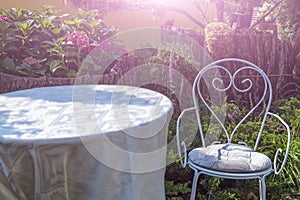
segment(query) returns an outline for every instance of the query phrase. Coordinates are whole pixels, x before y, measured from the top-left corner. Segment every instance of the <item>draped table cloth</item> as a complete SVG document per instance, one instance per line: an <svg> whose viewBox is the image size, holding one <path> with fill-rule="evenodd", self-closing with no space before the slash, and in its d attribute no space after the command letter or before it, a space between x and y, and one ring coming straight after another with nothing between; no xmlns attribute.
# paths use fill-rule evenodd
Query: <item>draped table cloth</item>
<svg viewBox="0 0 300 200"><path fill-rule="evenodd" d="M77 85L75 86L66 86L38 88L8 93L0 95L0 199L41 200L124 200L160 200L165 199L164 181L167 147L167 135L169 122L173 112L173 107L171 101L163 95L157 92L141 88L116 85Z"/></svg>

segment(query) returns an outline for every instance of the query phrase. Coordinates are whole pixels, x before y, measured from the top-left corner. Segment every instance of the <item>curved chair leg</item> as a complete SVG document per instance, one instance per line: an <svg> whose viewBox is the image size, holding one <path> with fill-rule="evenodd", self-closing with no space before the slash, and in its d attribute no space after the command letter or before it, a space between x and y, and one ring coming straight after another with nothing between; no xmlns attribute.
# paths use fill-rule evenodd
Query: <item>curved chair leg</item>
<svg viewBox="0 0 300 200"><path fill-rule="evenodd" d="M260 200L266 200L266 187L265 178L263 175L259 180L259 186Z"/></svg>
<svg viewBox="0 0 300 200"><path fill-rule="evenodd" d="M201 173L195 170L194 177L193 176L192 190L190 200L195 200L196 191L197 187L198 178L200 174Z"/></svg>

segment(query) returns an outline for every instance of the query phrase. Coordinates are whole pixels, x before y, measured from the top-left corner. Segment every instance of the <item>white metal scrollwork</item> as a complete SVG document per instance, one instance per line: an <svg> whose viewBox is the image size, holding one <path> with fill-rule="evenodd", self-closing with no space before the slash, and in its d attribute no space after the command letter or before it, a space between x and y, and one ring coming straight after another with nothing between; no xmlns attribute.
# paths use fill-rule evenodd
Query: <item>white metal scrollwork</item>
<svg viewBox="0 0 300 200"><path fill-rule="evenodd" d="M217 121L226 135L228 142L231 142L234 135L241 124L257 109L266 97L269 90L270 94L268 97L268 103L266 107L266 113L263 117L262 123L264 124L270 105L271 101L272 91L271 84L267 76L260 68L253 64L249 62L239 59L231 58L229 59L225 59L214 62L202 69L197 76L194 82L193 88L198 94L203 104L207 107L209 111ZM218 92L226 92L232 88L241 93L245 93L250 91L253 87L253 80L249 77L238 76L239 74L243 74L242 71L252 70L258 73L258 75L262 77L263 83L261 86L263 87L263 91L261 96L256 103L250 110L238 123L232 132L229 134L223 123L210 106L203 96L201 89L201 80L205 80L206 84L213 86L211 87ZM236 62L244 64L244 66L240 67L233 73L229 72L228 67L223 66L224 63L229 63ZM219 71L218 75L211 80L208 77L211 70ZM255 147L253 148L255 149L257 148L262 130L263 125L262 126L259 132ZM195 105L199 106L197 101L196 92L193 95ZM225 86L224 79L223 81L224 75L229 81ZM201 127L200 132L202 138L204 138L204 134ZM199 124L201 122L200 115L197 115L198 120ZM223 72L223 76L219 75L222 70ZM205 145L204 139L202 139L202 143ZM240 85L237 82L237 80L239 80ZM243 78L240 81L238 78Z"/></svg>

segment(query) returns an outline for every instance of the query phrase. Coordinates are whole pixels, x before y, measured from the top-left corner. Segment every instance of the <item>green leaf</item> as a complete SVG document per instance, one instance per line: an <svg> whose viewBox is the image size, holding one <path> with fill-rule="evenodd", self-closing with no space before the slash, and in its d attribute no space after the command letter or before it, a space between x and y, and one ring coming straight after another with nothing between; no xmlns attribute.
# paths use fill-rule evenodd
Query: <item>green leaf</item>
<svg viewBox="0 0 300 200"><path fill-rule="evenodd" d="M50 38L52 38L56 36L53 32L48 29L43 29L42 32L44 34Z"/></svg>
<svg viewBox="0 0 300 200"><path fill-rule="evenodd" d="M78 62L76 60L72 59L71 59L69 60L68 61L68 66L73 65L74 65L78 66Z"/></svg>
<svg viewBox="0 0 300 200"><path fill-rule="evenodd" d="M10 10L12 10L16 17L20 17L22 14L22 12L20 8L13 8Z"/></svg>
<svg viewBox="0 0 300 200"><path fill-rule="evenodd" d="M46 69L40 69L38 70L34 70L34 73L39 76L44 76L46 73Z"/></svg>
<svg viewBox="0 0 300 200"><path fill-rule="evenodd" d="M85 11L81 9L79 9L77 14L79 14L77 15L81 18L86 18L88 16L88 12Z"/></svg>
<svg viewBox="0 0 300 200"><path fill-rule="evenodd" d="M30 74L30 72L25 70L26 71L21 70L19 71L18 72L18 73L24 76L31 77L33 76L31 72Z"/></svg>
<svg viewBox="0 0 300 200"><path fill-rule="evenodd" d="M53 60L52 62L51 60L50 67L50 71L53 73L55 73L55 71L61 68L65 68L63 65L62 61L60 60Z"/></svg>
<svg viewBox="0 0 300 200"><path fill-rule="evenodd" d="M90 22L90 25L93 27L95 27L102 23L102 21L100 20L94 20Z"/></svg>
<svg viewBox="0 0 300 200"><path fill-rule="evenodd" d="M61 31L63 29L59 28L54 28L53 31L54 34L58 35Z"/></svg>
<svg viewBox="0 0 300 200"><path fill-rule="evenodd" d="M13 54L17 53L19 49L15 46L11 45L7 45L9 46L5 47L5 52L8 54Z"/></svg>
<svg viewBox="0 0 300 200"><path fill-rule="evenodd" d="M16 46L17 46L19 45L21 40L13 38L10 39L5 37L6 38L3 38L2 44L3 48L5 46L7 48L12 48L17 50Z"/></svg>
<svg viewBox="0 0 300 200"><path fill-rule="evenodd" d="M1 64L2 66L3 67L7 70L12 72L16 72L16 66L14 60L8 57L5 57Z"/></svg>
<svg viewBox="0 0 300 200"><path fill-rule="evenodd" d="M40 19L40 22L43 28L47 28L49 26L50 22L49 23L48 19L44 18L46 19Z"/></svg>
<svg viewBox="0 0 300 200"><path fill-rule="evenodd" d="M42 41L42 44L44 45L48 44L47 45L53 46L52 47L56 46L56 42L55 41L51 41L47 40L46 41Z"/></svg>
<svg viewBox="0 0 300 200"><path fill-rule="evenodd" d="M24 30L26 30L31 26L34 21L35 20L27 20L24 22L17 22L17 23L21 29L22 28Z"/></svg>
<svg viewBox="0 0 300 200"><path fill-rule="evenodd" d="M2 33L6 28L7 28L8 24L0 21L0 29Z"/></svg>
<svg viewBox="0 0 300 200"><path fill-rule="evenodd" d="M4 36L2 40L3 42L7 42L14 41L15 40L16 41L20 41L14 38L16 37L8 36Z"/></svg>
<svg viewBox="0 0 300 200"><path fill-rule="evenodd" d="M77 76L77 72L74 70L70 70L67 72L67 76L70 78L75 78Z"/></svg>
<svg viewBox="0 0 300 200"><path fill-rule="evenodd" d="M25 71L23 70L30 71L32 70L30 65L26 63L24 63L20 66L17 66L16 68L18 72L21 71Z"/></svg>
<svg viewBox="0 0 300 200"><path fill-rule="evenodd" d="M80 26L83 30L84 29L85 32L90 32L88 33L92 32L93 28L90 24L85 23L81 23Z"/></svg>
<svg viewBox="0 0 300 200"><path fill-rule="evenodd" d="M77 23L75 21L67 20L66 19L65 24L69 25L73 25Z"/></svg>
<svg viewBox="0 0 300 200"><path fill-rule="evenodd" d="M27 38L21 35L15 35L14 37L18 39L23 40Z"/></svg>
<svg viewBox="0 0 300 200"><path fill-rule="evenodd" d="M31 47L31 49L26 49L25 48L24 53L26 53L26 55L29 55L33 57L34 55L35 57L37 53L35 49L34 51Z"/></svg>

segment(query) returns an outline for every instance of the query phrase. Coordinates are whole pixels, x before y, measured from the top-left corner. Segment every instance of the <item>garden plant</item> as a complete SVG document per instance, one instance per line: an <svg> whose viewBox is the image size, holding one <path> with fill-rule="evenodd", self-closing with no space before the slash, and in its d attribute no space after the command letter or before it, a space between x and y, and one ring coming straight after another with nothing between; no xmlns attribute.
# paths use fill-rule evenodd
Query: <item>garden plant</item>
<svg viewBox="0 0 300 200"><path fill-rule="evenodd" d="M107 26L103 20L102 13L96 10L79 10L76 16L62 14L50 6L44 6L41 11L35 11L17 8L13 8L9 10L0 10L0 68L0 72L18 76L35 77L45 76L50 77L76 77L85 58L94 48L100 47L105 51L109 53L123 54L125 59L132 55L139 60L135 64L139 65L150 62L167 65L171 64L173 69L180 71L191 83L196 74L188 59L175 55L170 52L153 49L147 49L142 51L128 52L119 44L105 43L106 38L110 38L118 32L116 28ZM292 139L290 152L287 164L280 176L271 176L267 178L267 199L300 199L300 119L300 96L295 95L286 97L277 98L273 104L271 110L280 115L291 127ZM243 181L236 181L202 177L198 194L201 199L256 199L257 193L257 180ZM299 16L299 4L297 0L290 1L286 0L271 13L268 20L279 24L281 37L291 43L295 56L291 63L295 64L295 73L299 80L300 59L295 59L300 48L298 39L299 35L299 24L297 20ZM171 200L188 199L191 192L192 171L187 168L182 168L179 159L167 166L165 181L166 198ZM275 156L270 153L280 146L284 137L281 135L282 129L276 120L269 118L262 137L261 151L266 152L271 159ZM227 33L234 31L222 23L218 22L208 25L201 23L209 31L205 33L208 38L207 45L208 50L221 57L222 52L230 53L230 47L218 46L214 48L217 42L213 39L222 40L224 35L217 33L219 25L226 28ZM176 120L180 112L178 101L172 92L172 80L166 80L170 82L169 90L158 85L147 85L146 87L166 94L174 102L175 111L169 129L169 141L175 136ZM259 125L259 120L255 119L242 125L240 132L245 132L256 129ZM274 0L269 0L265 2L264 12L276 4ZM70 0L73 4L79 6L86 5L88 1ZM200 146L200 140L196 137L190 147ZM169 151L168 158L177 158L177 152ZM228 107L235 108L241 102L232 102ZM231 43L235 38L228 38L222 42ZM236 122L229 118L227 122L230 126ZM210 115L204 119L204 123L209 124ZM279 14L283 9L284 13L285 19ZM231 1L239 4L245 1ZM181 51L185 51L187 47L183 47ZM294 7L288 6L292 2ZM90 4L89 8L95 8Z"/></svg>
<svg viewBox="0 0 300 200"><path fill-rule="evenodd" d="M112 45L101 43L116 33L117 29L113 27L106 26L102 19L102 15L96 10L85 11L79 10L77 16L71 16L67 14L61 14L50 6L44 6L41 11L35 11L18 8L13 8L7 11L0 9L0 40L1 44L0 51L0 72L21 76L38 77L42 76L61 77L75 77L82 62L91 50L102 44L103 49L109 49Z"/></svg>

